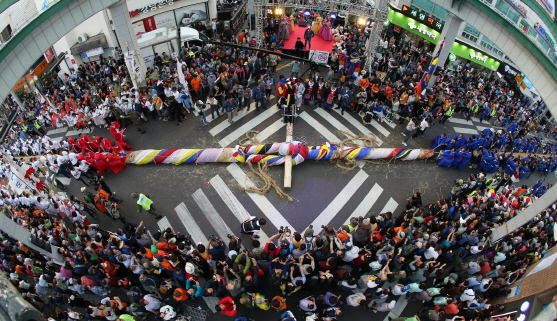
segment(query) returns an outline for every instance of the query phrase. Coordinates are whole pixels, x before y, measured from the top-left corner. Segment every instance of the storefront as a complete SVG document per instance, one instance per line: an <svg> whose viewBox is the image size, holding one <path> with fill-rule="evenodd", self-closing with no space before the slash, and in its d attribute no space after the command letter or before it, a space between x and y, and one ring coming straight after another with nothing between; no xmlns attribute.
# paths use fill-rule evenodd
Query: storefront
<svg viewBox="0 0 557 321"><path fill-rule="evenodd" d="M449 66L458 66L459 63L471 63L477 67L476 69L487 69L486 72L488 71L492 72L497 71L500 65L500 62L493 58L480 51L470 47L458 41L455 41L451 49L449 57Z"/></svg>
<svg viewBox="0 0 557 321"><path fill-rule="evenodd" d="M435 27L431 27L414 19L395 9L391 7L389 9L388 20L394 33L397 33L405 36L411 39L417 43L421 38L428 42L434 45L438 43L440 39L440 31L436 30Z"/></svg>
<svg viewBox="0 0 557 321"><path fill-rule="evenodd" d="M205 1L169 0L158 1L154 0L128 0L129 13L134 33L136 36L162 28L172 29L173 28L193 24L199 20L205 23L206 19L213 18L209 11L210 2L215 2L215 18L216 16L216 0Z"/></svg>

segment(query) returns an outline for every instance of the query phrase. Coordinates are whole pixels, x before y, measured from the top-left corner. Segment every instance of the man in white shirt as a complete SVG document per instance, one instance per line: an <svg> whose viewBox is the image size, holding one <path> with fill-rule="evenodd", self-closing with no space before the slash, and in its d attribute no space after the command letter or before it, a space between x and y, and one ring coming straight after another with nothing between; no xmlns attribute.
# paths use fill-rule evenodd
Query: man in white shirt
<svg viewBox="0 0 557 321"><path fill-rule="evenodd" d="M139 301L140 304L144 306L145 310L156 314L158 310L159 310L161 306L161 302L152 295L150 293L149 295L145 295L142 300Z"/></svg>

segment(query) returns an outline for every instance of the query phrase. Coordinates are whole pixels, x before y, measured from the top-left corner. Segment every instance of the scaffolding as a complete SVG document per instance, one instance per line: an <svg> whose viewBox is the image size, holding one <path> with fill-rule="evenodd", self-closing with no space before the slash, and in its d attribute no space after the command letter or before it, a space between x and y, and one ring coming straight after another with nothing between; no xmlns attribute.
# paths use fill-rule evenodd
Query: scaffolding
<svg viewBox="0 0 557 321"><path fill-rule="evenodd" d="M383 27L388 15L388 0L377 0L374 7L367 3L355 3L354 0L329 0L325 1L321 0L254 0L255 22L255 34L257 47L264 48L264 25L267 15L267 10L274 12L275 8L291 9L295 11L327 11L348 16L352 15L361 18L372 21L373 25L371 32L366 43L366 53L373 53L366 55L366 68L370 70L376 58L377 47Z"/></svg>

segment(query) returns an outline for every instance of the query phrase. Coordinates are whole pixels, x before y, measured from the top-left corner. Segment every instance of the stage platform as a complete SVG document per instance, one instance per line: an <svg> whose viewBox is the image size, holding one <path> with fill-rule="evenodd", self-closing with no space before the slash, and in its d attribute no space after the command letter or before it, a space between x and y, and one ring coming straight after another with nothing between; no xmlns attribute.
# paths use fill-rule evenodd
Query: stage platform
<svg viewBox="0 0 557 321"><path fill-rule="evenodd" d="M290 33L290 37L288 40L284 40L284 45L283 49L294 50L297 37L301 38L302 42L304 42L304 33L307 27L303 27L296 25L294 32ZM318 35L314 35L316 36L312 38L311 47L312 50L317 50L331 52L335 43L334 40L326 41Z"/></svg>

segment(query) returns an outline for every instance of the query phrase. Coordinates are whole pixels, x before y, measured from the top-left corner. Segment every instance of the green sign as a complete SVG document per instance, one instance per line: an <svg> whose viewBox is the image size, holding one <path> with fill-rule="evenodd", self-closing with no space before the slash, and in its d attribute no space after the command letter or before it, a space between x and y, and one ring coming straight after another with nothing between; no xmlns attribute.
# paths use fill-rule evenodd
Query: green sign
<svg viewBox="0 0 557 321"><path fill-rule="evenodd" d="M433 29L413 19L391 9L389 9L388 20L392 23L399 26L408 31L417 35L434 44L435 44L439 41L440 33Z"/></svg>
<svg viewBox="0 0 557 321"><path fill-rule="evenodd" d="M497 70L500 64L498 61L488 56L477 51L462 44L455 42L452 47L450 53L483 66L493 71Z"/></svg>
<svg viewBox="0 0 557 321"><path fill-rule="evenodd" d="M452 53L450 53L448 57L449 59L449 61L454 61L456 60L456 56Z"/></svg>

